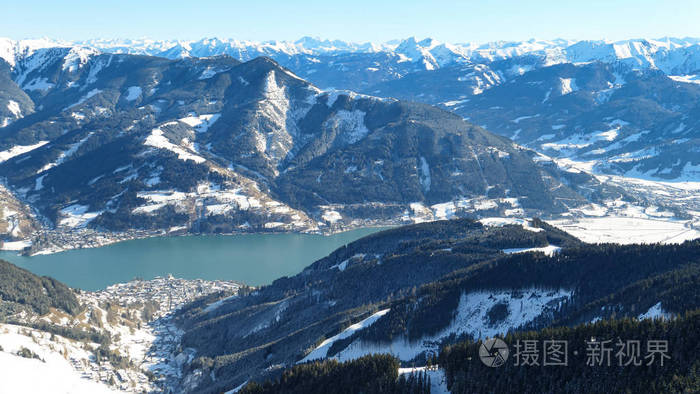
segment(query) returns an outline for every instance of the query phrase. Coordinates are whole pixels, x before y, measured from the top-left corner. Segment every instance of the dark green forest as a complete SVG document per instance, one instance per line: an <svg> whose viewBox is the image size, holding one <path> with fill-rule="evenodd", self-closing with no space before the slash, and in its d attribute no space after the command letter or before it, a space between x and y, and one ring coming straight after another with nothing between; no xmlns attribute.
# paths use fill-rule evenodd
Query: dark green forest
<svg viewBox="0 0 700 394"><path fill-rule="evenodd" d="M377 393L398 394L402 393L421 394L430 394L430 379L423 373L398 376L399 361L394 357L387 355L373 355L342 363L335 360L317 361L295 366L283 372L278 379L259 384L254 382L248 384L238 392L242 394L270 394L275 393L298 394L346 394L363 393L368 394Z"/></svg>
<svg viewBox="0 0 700 394"><path fill-rule="evenodd" d="M562 327L546 328L539 331L522 332L508 335L504 338L510 349L510 356L503 366L495 368L485 366L478 357L481 341L465 341L443 348L439 356L439 364L445 371L449 389L454 393L694 393L700 392L700 310L695 309L676 319L666 320L642 320L630 319L606 320L574 327ZM542 341L552 339L568 341L568 366L543 365ZM539 344L539 365L517 365L513 356L514 346L518 340L536 340ZM594 338L599 342L611 340L608 347L612 350L598 362L588 365L587 342ZM668 340L668 356L661 365L661 354L655 354L653 361L647 348L649 341ZM638 358L629 362L637 352L623 351L621 346L616 346L618 341L639 340L641 345Z"/></svg>
<svg viewBox="0 0 700 394"><path fill-rule="evenodd" d="M48 313L51 307L73 314L79 312L81 307L74 293L66 286L60 282L50 277L39 277L6 261L0 260L0 302L0 321L6 316L18 312L17 308L29 307L34 312L40 314Z"/></svg>

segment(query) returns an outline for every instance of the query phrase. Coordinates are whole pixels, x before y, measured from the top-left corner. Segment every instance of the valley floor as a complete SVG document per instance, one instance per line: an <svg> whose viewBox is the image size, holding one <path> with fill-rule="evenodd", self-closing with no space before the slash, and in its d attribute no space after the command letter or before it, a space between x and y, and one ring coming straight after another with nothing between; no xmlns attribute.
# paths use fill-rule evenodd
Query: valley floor
<svg viewBox="0 0 700 394"><path fill-rule="evenodd" d="M645 206L632 204L621 200L607 200L602 204L593 204L572 210L561 218L547 221L586 242L597 243L609 242L626 244L637 243L680 243L700 237L700 182L671 182L633 178L612 175L596 174L595 176L601 183L621 188L640 201L647 201ZM592 172L590 163L577 162L565 159L556 159L560 167L572 172Z"/></svg>

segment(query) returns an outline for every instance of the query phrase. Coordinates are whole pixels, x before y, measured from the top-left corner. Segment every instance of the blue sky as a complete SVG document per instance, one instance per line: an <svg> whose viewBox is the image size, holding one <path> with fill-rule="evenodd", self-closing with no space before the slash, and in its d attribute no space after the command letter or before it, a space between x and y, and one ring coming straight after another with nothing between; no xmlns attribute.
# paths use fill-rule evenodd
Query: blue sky
<svg viewBox="0 0 700 394"><path fill-rule="evenodd" d="M14 1L0 0L0 37L21 38L47 37L70 40L93 38L121 38L190 39L213 37L259 40L294 40L306 35L353 41L383 41L411 36L430 37L449 42L482 42L500 40L521 40L531 38L614 39L672 36L700 36L700 0L613 0L559 1L543 0L413 1L350 0L338 1L200 1L122 0L58 1L52 0Z"/></svg>

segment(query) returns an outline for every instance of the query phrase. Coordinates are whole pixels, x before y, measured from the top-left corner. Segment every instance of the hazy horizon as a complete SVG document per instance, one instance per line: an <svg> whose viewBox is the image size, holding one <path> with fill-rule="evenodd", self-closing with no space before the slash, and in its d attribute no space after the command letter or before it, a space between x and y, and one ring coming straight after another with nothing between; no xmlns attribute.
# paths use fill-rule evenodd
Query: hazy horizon
<svg viewBox="0 0 700 394"><path fill-rule="evenodd" d="M445 1L424 2L416 1L397 1L375 2L360 0L352 3L338 4L315 0L291 3L274 0L265 2L215 1L203 5L190 2L139 1L127 0L116 4L79 1L57 2L42 0L36 2L3 4L4 18L0 35L17 39L24 37L48 37L70 41L84 40L90 38L121 39L144 37L156 40L194 40L204 37L233 37L240 40L261 41L293 41L304 36L319 37L354 42L384 42L402 37L430 37L443 42L463 42L524 41L534 37L549 41L557 37L573 40L603 40L617 41L636 38L700 36L700 26L696 22L700 13L700 3L689 0L679 0L660 3L648 0L607 2L595 0L574 3L568 2L553 3L545 0L534 0L526 3L513 0L502 1L497 4L476 1L455 4Z"/></svg>
<svg viewBox="0 0 700 394"><path fill-rule="evenodd" d="M215 39L223 41L232 40L254 43L296 43L306 38L330 42L340 41L350 44L397 44L412 37L418 42L428 39L432 39L438 42L456 45L474 45L479 46L493 43L526 42L545 42L566 41L573 42L586 41L614 43L637 40L649 40L662 42L667 39L682 40L690 40L695 39L700 41L700 34L696 36L691 35L654 37L648 36L638 36L618 39L572 38L555 37L553 38L533 37L520 40L498 40L476 41L463 40L451 41L440 40L433 37L412 35L385 40L348 40L318 36L305 35L294 39L277 39L273 38L260 40L254 39L244 39L236 37L214 36L205 36L179 39L171 38L154 38L149 36L133 37L120 37L108 38L96 36L74 39L67 39L59 37L45 36L38 36L16 37L8 35L0 35L0 37L16 41L46 40L69 44L93 41L115 42L138 41L169 42L192 42Z"/></svg>

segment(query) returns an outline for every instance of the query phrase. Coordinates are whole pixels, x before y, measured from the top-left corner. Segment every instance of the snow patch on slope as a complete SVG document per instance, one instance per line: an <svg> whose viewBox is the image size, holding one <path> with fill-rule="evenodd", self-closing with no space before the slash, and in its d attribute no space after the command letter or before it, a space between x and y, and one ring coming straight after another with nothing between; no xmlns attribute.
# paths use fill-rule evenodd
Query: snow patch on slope
<svg viewBox="0 0 700 394"><path fill-rule="evenodd" d="M226 297L216 301L210 304L205 308L203 310L204 313L208 313L213 311L217 309L221 306L227 301L236 297L236 295L231 295L233 296Z"/></svg>
<svg viewBox="0 0 700 394"><path fill-rule="evenodd" d="M561 247L556 246L552 245L549 245L545 247L521 248L516 248L504 249L503 252L509 254L523 253L532 252L541 252L550 257L557 253L561 250Z"/></svg>
<svg viewBox="0 0 700 394"><path fill-rule="evenodd" d="M258 151L265 154L277 164L287 157L293 145L294 138L300 136L296 120L304 115L310 107L295 108L288 97L285 86L278 84L274 71L270 71L265 80L263 92L263 98L258 104L256 115L259 127L254 130L255 146Z"/></svg>
<svg viewBox="0 0 700 394"><path fill-rule="evenodd" d="M348 110L339 110L324 123L324 128L331 128L338 129L341 136L347 144L353 144L359 141L369 134L369 130L365 125L364 120L366 113L360 110L346 111Z"/></svg>
<svg viewBox="0 0 700 394"><path fill-rule="evenodd" d="M0 163L4 162L14 157L18 156L36 149L48 143L50 141L41 141L33 145L17 145L9 149L4 151L0 151Z"/></svg>
<svg viewBox="0 0 700 394"><path fill-rule="evenodd" d="M18 102L17 102L13 100L9 100L7 105L7 109L16 117L14 118L19 118L22 116L20 107Z"/></svg>
<svg viewBox="0 0 700 394"><path fill-rule="evenodd" d="M206 132L212 124L213 124L220 118L221 114L217 113L217 114L193 115L183 118L177 120L184 123L193 128L196 132L201 133Z"/></svg>
<svg viewBox="0 0 700 394"><path fill-rule="evenodd" d="M32 91L37 90L46 91L50 89L55 86L53 83L48 82L48 78L36 78L31 81L27 84L23 86L23 89L27 91Z"/></svg>
<svg viewBox="0 0 700 394"><path fill-rule="evenodd" d="M638 320L651 319L668 319L672 316L663 310L661 302L659 302L651 307L650 307L648 311L638 316Z"/></svg>
<svg viewBox="0 0 700 394"><path fill-rule="evenodd" d="M38 171L37 170L37 174L48 170L52 168L62 164L74 154L75 154L80 147L94 134L91 131L86 137L79 141L71 145L69 149L65 151L60 154L56 161L47 164Z"/></svg>
<svg viewBox="0 0 700 394"><path fill-rule="evenodd" d="M385 309L375 313L369 317L359 322L352 325L344 330L340 333L332 337L325 340L317 347L300 361L297 363L302 363L318 359L326 358L328 351L334 342L349 337L358 331L370 326L383 316L388 313L391 309Z"/></svg>
<svg viewBox="0 0 700 394"><path fill-rule="evenodd" d="M195 199L207 202L204 206L206 215L222 215L234 210L246 211L252 209L258 209L262 207L261 201L255 197L251 196L245 195L242 188L225 189L216 185L208 184L199 184L196 191L187 193L171 190L142 191L137 193L137 197L147 200L148 203L133 209L131 213L146 214L154 212L168 205L178 208L183 208L186 201Z"/></svg>
<svg viewBox="0 0 700 394"><path fill-rule="evenodd" d="M159 128L154 128L143 144L161 149L168 150L178 155L178 159L185 161L191 160L198 164L206 161L204 158L191 152L180 146L172 143L163 135L163 131Z"/></svg>
<svg viewBox="0 0 700 394"><path fill-rule="evenodd" d="M140 97L142 93L142 88L139 86L132 86L127 89L126 93L125 100L129 101L133 101Z"/></svg>
<svg viewBox="0 0 700 394"><path fill-rule="evenodd" d="M431 182L431 178L430 169L429 165L424 157L420 157L420 182L424 193L430 192Z"/></svg>
<svg viewBox="0 0 700 394"><path fill-rule="evenodd" d="M92 56L99 54L98 50L92 48L82 47L75 47L70 49L68 53L64 58L62 67L63 71L74 72L76 71L88 62Z"/></svg>
<svg viewBox="0 0 700 394"><path fill-rule="evenodd" d="M415 342L411 342L404 338L398 338L389 343L373 343L357 340L333 357L341 361L352 360L368 354L383 353L389 353L407 362L424 352L437 352L441 341L451 335L467 334L476 339L490 337L508 332L532 321L543 314L550 313L559 308L562 303L570 298L573 292L565 289L551 289L525 288L516 290L493 290L473 291L461 295L455 318L449 325L438 333ZM496 304L503 304L507 306L508 315L502 320L494 322L489 321L488 313Z"/></svg>
<svg viewBox="0 0 700 394"><path fill-rule="evenodd" d="M100 89L92 89L75 103L70 105L63 110L67 110L80 105L87 101L89 99L102 92Z"/></svg>
<svg viewBox="0 0 700 394"><path fill-rule="evenodd" d="M81 228L86 226L91 221L101 214L103 211L93 212L88 212L88 206L78 204L74 204L60 210L61 216L62 216L59 221L59 225L72 228Z"/></svg>
<svg viewBox="0 0 700 394"><path fill-rule="evenodd" d="M530 221L525 219L517 218L509 218L493 217L488 218L484 218L477 220L485 226L497 227L501 227L507 225L519 225L524 229L529 231L538 232L544 231L542 228L532 227Z"/></svg>
<svg viewBox="0 0 700 394"><path fill-rule="evenodd" d="M574 92L578 90L579 90L577 85L576 84L576 80L573 78L560 78L561 85L560 90L561 88L561 94L564 95Z"/></svg>

